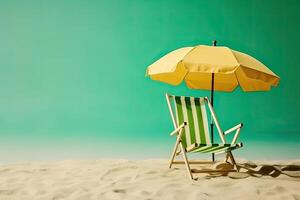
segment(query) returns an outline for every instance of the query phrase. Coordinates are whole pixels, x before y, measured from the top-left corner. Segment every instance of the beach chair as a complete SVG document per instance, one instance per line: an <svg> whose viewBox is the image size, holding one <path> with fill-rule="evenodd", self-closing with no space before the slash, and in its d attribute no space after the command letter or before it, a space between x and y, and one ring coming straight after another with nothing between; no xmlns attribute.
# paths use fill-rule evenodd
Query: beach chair
<svg viewBox="0 0 300 200"><path fill-rule="evenodd" d="M193 179L193 174L191 173L197 170L191 170L190 164L198 164L202 162L189 161L186 154L191 152L195 153L210 153L219 154L224 153L226 162L230 159L234 168L229 171L237 171L239 170L231 151L242 147L243 143L236 143L243 124L241 123L223 132L216 117L215 113L208 97L200 98L177 96L166 94L167 102L174 127L174 131L169 135L177 137L170 161L169 169L174 164L184 163L185 164L190 178ZM216 144L212 142L209 132L208 116L207 115L206 108L207 106L216 127L220 138L221 144ZM236 131L231 142L227 144L225 136L230 133ZM182 154L184 161L175 161L174 158ZM224 170L210 170L205 172L224 172ZM199 169L197 172L201 172Z"/></svg>

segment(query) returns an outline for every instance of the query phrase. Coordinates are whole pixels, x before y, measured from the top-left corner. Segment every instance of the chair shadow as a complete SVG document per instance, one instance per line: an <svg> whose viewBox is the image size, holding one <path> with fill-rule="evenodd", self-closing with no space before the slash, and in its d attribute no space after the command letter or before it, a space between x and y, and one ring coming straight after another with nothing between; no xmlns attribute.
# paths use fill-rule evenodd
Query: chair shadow
<svg viewBox="0 0 300 200"><path fill-rule="evenodd" d="M296 178L300 178L300 165L296 165L292 164L288 165L273 165L265 164L255 165L257 164L250 162L245 163L237 164L238 168L239 168L239 172L222 172L220 173L216 172L207 173L207 178L212 178L222 176L227 176L234 179L241 179L251 177L256 177L258 178L263 177L267 177L267 176L275 178L281 175L285 175L289 177ZM222 163L215 166L216 169L233 169L232 165L228 163Z"/></svg>

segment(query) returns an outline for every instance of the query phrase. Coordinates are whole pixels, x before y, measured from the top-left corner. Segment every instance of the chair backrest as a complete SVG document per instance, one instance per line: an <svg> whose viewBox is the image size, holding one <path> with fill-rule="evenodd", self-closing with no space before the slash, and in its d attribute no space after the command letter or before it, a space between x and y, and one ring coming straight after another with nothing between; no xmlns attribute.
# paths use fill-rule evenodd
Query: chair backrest
<svg viewBox="0 0 300 200"><path fill-rule="evenodd" d="M185 147L195 143L200 144L211 144L211 140L208 125L208 120L205 103L206 102L205 98L201 98L178 96L171 96L175 105L174 106L176 111L175 115L177 126L183 123L183 122L187 122L187 127L186 125L181 138L182 142ZM173 115L173 112L170 113Z"/></svg>

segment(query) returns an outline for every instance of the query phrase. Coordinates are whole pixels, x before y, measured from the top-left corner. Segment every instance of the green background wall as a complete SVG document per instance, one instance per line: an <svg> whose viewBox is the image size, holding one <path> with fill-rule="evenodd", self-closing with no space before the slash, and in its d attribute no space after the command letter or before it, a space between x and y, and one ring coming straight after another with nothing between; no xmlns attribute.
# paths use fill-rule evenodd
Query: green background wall
<svg viewBox="0 0 300 200"><path fill-rule="evenodd" d="M246 147L237 156L249 159L269 159L300 158L299 139L300 121L299 80L300 67L297 61L299 57L300 5L299 1L262 1L258 0L192 1L156 0L148 1L134 0L128 1L114 0L104 1L78 0L29 1L0 0L0 162L17 162L33 160L85 159L107 157L120 157L134 159L156 157L168 158L174 141L169 136L172 126L164 96L165 92L184 95L204 96L210 93L206 91L194 91L187 89L183 83L179 88L152 81L144 76L146 67L166 53L180 47L201 44L210 44L213 39L218 40L218 44L227 46L254 56L268 66L281 77L280 85L269 92L243 93L239 88L232 93L216 93L215 107L221 124L224 130L241 121L246 125L240 137Z"/></svg>

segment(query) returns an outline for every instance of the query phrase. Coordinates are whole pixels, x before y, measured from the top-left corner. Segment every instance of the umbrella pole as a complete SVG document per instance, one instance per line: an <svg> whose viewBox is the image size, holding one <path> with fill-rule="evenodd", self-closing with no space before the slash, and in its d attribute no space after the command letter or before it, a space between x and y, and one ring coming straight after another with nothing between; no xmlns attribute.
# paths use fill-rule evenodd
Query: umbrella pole
<svg viewBox="0 0 300 200"><path fill-rule="evenodd" d="M211 88L211 104L213 108L214 92L214 73L212 73ZM211 117L211 139L212 144L214 143L213 130L214 127L212 115ZM214 40L212 42L212 46L216 46L217 42L218 41ZM212 160L214 163L215 159L215 155L213 152L212 156Z"/></svg>
<svg viewBox="0 0 300 200"><path fill-rule="evenodd" d="M213 108L214 100L213 102L214 98L214 73L212 73L211 89L211 104ZM214 126L212 116L211 117L211 125L210 123L211 127L211 141L213 145L214 143L213 130ZM213 152L212 154L212 159L213 163L215 160L215 156Z"/></svg>

